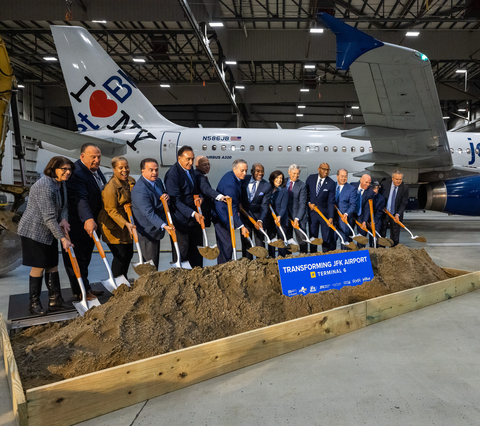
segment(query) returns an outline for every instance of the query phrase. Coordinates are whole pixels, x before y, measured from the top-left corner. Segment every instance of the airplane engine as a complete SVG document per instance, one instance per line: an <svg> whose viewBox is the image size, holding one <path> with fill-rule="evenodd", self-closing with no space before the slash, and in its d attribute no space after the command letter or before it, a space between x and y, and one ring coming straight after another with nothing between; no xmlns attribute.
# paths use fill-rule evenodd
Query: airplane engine
<svg viewBox="0 0 480 426"><path fill-rule="evenodd" d="M474 216L480 215L480 175L469 176L443 181L439 181L421 185L418 190L418 202L421 209L431 210L461 215Z"/></svg>

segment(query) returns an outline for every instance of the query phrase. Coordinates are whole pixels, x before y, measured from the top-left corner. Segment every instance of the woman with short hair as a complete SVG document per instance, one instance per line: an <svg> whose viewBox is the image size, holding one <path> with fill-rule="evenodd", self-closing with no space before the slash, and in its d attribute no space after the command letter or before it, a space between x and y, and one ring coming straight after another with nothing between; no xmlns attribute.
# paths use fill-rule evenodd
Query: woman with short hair
<svg viewBox="0 0 480 426"><path fill-rule="evenodd" d="M135 226L130 223L124 208L125 204L131 203L131 190L135 184L135 179L129 176L130 172L128 161L123 156L117 156L112 159L111 163L114 174L102 191L103 207L98 217L99 227L102 235L102 239L106 242L113 255L112 268L112 273L115 278L123 275L127 278L128 269L133 255L133 248L132 233Z"/></svg>
<svg viewBox="0 0 480 426"><path fill-rule="evenodd" d="M288 198L288 193L285 187L285 180L284 175L280 170L276 170L270 174L269 181L272 188L272 194L270 198L269 203L272 207L277 217L277 222L274 221L270 211L269 214L267 224L267 234L272 240L275 236L283 240L283 236L279 230L278 225L282 226L285 233L288 216L287 212ZM275 257L275 247L268 245L269 256ZM286 255L286 248L278 248L278 253L281 257Z"/></svg>
<svg viewBox="0 0 480 426"><path fill-rule="evenodd" d="M44 175L30 188L28 200L26 209L19 223L17 234L21 236L23 256L23 265L32 267L29 279L29 286L30 300L29 309L32 314L42 315L48 312L43 309L40 301L41 289L43 277L45 270L45 280L49 294L49 310L54 311L68 308L63 299L61 293L58 269L58 240L60 240L65 251L73 245L66 239L64 234L69 231L66 181L69 179L75 168L74 164L67 158L60 156L55 156L48 163L44 170Z"/></svg>

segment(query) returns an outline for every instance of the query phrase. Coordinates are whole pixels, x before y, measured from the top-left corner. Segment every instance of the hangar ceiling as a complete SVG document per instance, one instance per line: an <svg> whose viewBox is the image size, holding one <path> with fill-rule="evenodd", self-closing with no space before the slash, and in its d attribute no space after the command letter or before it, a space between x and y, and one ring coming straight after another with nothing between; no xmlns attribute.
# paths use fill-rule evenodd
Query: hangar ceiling
<svg viewBox="0 0 480 426"><path fill-rule="evenodd" d="M190 122L199 123L198 111L222 110L227 116L238 111L244 118L244 125L255 127L269 127L286 115L294 115L299 103L311 107L307 120L295 119L292 126L331 122L334 114L343 122L345 113L357 100L350 74L335 69L335 37L330 31L316 32L323 28L316 18L318 12L329 13L383 41L399 44L419 50L430 58L443 111L453 117L462 117L461 108L476 109L480 100L480 0L454 1L374 0L138 0L134 3L126 0L46 0L39 2L20 0L2 6L0 36L4 39L19 82L29 87L30 92L41 98L41 106L55 110L69 108L69 101L58 61L46 61L44 57L56 57L55 47L49 25L78 25L87 28L123 70L127 72L155 105L172 120L179 111L191 111ZM407 30L420 32L417 37L406 37ZM212 22L222 23L223 27L211 27ZM357 114L355 125L362 122L361 115ZM467 69L467 75L455 72L460 69ZM235 120L226 118L225 123L235 124ZM161 88L159 83L168 84L170 88ZM218 77L224 73L224 85ZM304 87L310 92L299 92Z"/></svg>

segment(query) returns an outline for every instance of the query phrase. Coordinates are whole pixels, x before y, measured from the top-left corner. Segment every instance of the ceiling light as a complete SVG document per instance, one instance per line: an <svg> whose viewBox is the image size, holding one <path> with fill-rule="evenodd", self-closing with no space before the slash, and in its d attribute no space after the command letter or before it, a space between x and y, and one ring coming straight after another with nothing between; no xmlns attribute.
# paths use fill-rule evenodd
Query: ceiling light
<svg viewBox="0 0 480 426"><path fill-rule="evenodd" d="M92 20L93 23L100 23L105 24L108 22L105 20Z"/></svg>
<svg viewBox="0 0 480 426"><path fill-rule="evenodd" d="M235 89L245 89L245 86L235 86Z"/></svg>
<svg viewBox="0 0 480 426"><path fill-rule="evenodd" d="M306 69L314 69L316 66L317 65L307 64L303 67Z"/></svg>
<svg viewBox="0 0 480 426"><path fill-rule="evenodd" d="M139 58L133 58L133 60L134 62L143 63L145 62L145 59Z"/></svg>
<svg viewBox="0 0 480 426"><path fill-rule="evenodd" d="M235 65L238 63L235 61L225 61L225 64L228 65Z"/></svg>
<svg viewBox="0 0 480 426"><path fill-rule="evenodd" d="M304 88L299 90L302 92L307 92L310 90L308 89Z"/></svg>
<svg viewBox="0 0 480 426"><path fill-rule="evenodd" d="M43 59L47 61L57 61L57 58L55 57L44 57Z"/></svg>
<svg viewBox="0 0 480 426"><path fill-rule="evenodd" d="M168 84L160 84L160 87L164 88L168 88L171 86Z"/></svg>
<svg viewBox="0 0 480 426"><path fill-rule="evenodd" d="M17 88L23 88L26 86L19 84L18 83Z"/></svg>
<svg viewBox="0 0 480 426"><path fill-rule="evenodd" d="M303 114L296 114L297 117L303 117Z"/></svg>
<svg viewBox="0 0 480 426"><path fill-rule="evenodd" d="M224 26L222 22L212 22L208 24L212 27L222 27Z"/></svg>
<svg viewBox="0 0 480 426"><path fill-rule="evenodd" d="M443 119L450 119L450 117L446 116L444 116Z"/></svg>
<svg viewBox="0 0 480 426"><path fill-rule="evenodd" d="M457 112L466 112L466 109L462 108L457 110L459 111Z"/></svg>
<svg viewBox="0 0 480 426"><path fill-rule="evenodd" d="M348 118L351 118L352 116L353 115L349 114L344 117Z"/></svg>
<svg viewBox="0 0 480 426"><path fill-rule="evenodd" d="M350 108L354 109L358 109L361 107L357 106L353 106Z"/></svg>
<svg viewBox="0 0 480 426"><path fill-rule="evenodd" d="M298 108L306 108L306 106L304 105L299 105Z"/></svg>
<svg viewBox="0 0 480 426"><path fill-rule="evenodd" d="M419 35L419 32L414 31L410 31L406 33L406 36L409 37L415 37Z"/></svg>
<svg viewBox="0 0 480 426"><path fill-rule="evenodd" d="M458 73L467 73L467 70L463 69L459 69L454 72Z"/></svg>
<svg viewBox="0 0 480 426"><path fill-rule="evenodd" d="M322 28L310 28L310 33L323 33L324 31L324 29Z"/></svg>

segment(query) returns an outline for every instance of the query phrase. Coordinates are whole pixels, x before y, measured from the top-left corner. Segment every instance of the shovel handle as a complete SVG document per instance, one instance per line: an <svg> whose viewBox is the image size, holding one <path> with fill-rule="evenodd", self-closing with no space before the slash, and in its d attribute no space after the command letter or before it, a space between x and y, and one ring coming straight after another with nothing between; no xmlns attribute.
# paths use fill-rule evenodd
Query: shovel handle
<svg viewBox="0 0 480 426"><path fill-rule="evenodd" d="M230 197L226 197L229 218L230 230L231 238L232 242L232 246L234 251L236 250L236 239L234 225L233 217L232 198Z"/></svg>
<svg viewBox="0 0 480 426"><path fill-rule="evenodd" d="M370 211L371 221L372 233L374 238L376 238L375 226L374 217L373 203L373 199L368 199Z"/></svg>
<svg viewBox="0 0 480 426"><path fill-rule="evenodd" d="M277 218L277 217L271 205L269 205L269 207L271 211L273 217L276 222Z"/></svg>
<svg viewBox="0 0 480 426"><path fill-rule="evenodd" d="M81 279L81 275L79 266L74 252L72 247L69 247L68 251L70 259L75 275L77 279Z"/></svg>
<svg viewBox="0 0 480 426"><path fill-rule="evenodd" d="M163 198L161 198L161 200L166 216L167 220L167 224L170 226L173 226L168 205L166 200ZM171 235L173 242L176 243L177 241L176 233L174 229L173 229L170 235Z"/></svg>
<svg viewBox="0 0 480 426"><path fill-rule="evenodd" d="M293 227L294 228L299 230L300 228L300 226L296 225L298 226L296 226L294 221L292 220L291 219L291 223Z"/></svg>
<svg viewBox="0 0 480 426"><path fill-rule="evenodd" d="M363 231L368 232L368 229L366 227L362 226L362 224L355 219L356 224L360 227Z"/></svg>
<svg viewBox="0 0 480 426"><path fill-rule="evenodd" d="M337 231L335 227L331 224L330 223L329 221L318 208L315 204L314 206L314 209L322 218L332 230L336 232Z"/></svg>
<svg viewBox="0 0 480 426"><path fill-rule="evenodd" d="M346 224L348 224L348 221L344 219L343 215L340 211L337 206L335 206L336 210L342 221L343 222Z"/></svg>
<svg viewBox="0 0 480 426"><path fill-rule="evenodd" d="M256 225L257 221L256 223L255 219L248 214L243 208L242 206L240 209L240 210L250 221L252 224Z"/></svg>
<svg viewBox="0 0 480 426"><path fill-rule="evenodd" d="M403 228L406 229L405 225L401 222L400 221L396 221L394 216L393 216L385 207L384 212L388 215L397 223Z"/></svg>
<svg viewBox="0 0 480 426"><path fill-rule="evenodd" d="M134 224L133 216L131 208L131 203L127 203L125 204L124 205L124 209L127 214L129 221L133 226ZM138 236L136 228L133 228L133 233L134 241L137 245L138 243Z"/></svg>
<svg viewBox="0 0 480 426"><path fill-rule="evenodd" d="M197 208L199 214L202 216L201 203L201 197L198 195L194 195L194 202ZM203 231L205 228L205 224L203 216L201 220L200 219L200 224Z"/></svg>
<svg viewBox="0 0 480 426"><path fill-rule="evenodd" d="M103 248L96 232L97 231L93 231L92 237L94 241L98 251L103 260L106 257L105 252Z"/></svg>

